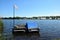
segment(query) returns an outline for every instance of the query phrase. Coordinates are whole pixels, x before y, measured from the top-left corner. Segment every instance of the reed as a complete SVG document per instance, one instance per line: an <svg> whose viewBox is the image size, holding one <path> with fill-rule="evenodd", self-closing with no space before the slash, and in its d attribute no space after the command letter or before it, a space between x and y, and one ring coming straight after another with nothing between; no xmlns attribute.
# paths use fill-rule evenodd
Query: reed
<svg viewBox="0 0 60 40"><path fill-rule="evenodd" d="M1 19L0 22L0 34L3 30L3 23Z"/></svg>
<svg viewBox="0 0 60 40"><path fill-rule="evenodd" d="M5 39L3 37L3 23L1 19L0 20L0 40L1 40Z"/></svg>

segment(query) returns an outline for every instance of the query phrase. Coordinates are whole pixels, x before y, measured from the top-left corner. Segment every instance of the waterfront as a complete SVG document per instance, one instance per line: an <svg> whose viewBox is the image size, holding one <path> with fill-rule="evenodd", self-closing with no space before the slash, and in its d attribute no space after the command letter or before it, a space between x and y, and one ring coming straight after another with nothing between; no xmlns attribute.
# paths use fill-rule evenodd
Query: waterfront
<svg viewBox="0 0 60 40"><path fill-rule="evenodd" d="M52 40L57 38L58 40L60 37L60 20L17 20L16 18L15 23L16 24L20 24L24 23L24 24L28 21L32 21L30 22L34 21L37 22L39 29L40 27L40 33L39 31L40 35L41 36L38 36L34 35L36 36L32 35L33 36L25 36L27 35L23 36L14 36L12 33L13 24L13 20L9 19L10 20L5 19L4 21L3 19L4 28L3 35L4 39L9 40L14 40L12 39L17 40L38 40L36 39L41 40L39 39L44 40L49 40L47 39ZM35 37L34 38L32 37L34 36Z"/></svg>

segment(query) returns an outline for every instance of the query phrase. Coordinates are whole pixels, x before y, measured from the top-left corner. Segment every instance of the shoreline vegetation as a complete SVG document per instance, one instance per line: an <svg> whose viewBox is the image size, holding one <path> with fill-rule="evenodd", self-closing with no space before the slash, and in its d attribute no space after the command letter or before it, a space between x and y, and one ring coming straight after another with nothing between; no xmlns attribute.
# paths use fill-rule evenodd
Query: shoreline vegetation
<svg viewBox="0 0 60 40"><path fill-rule="evenodd" d="M0 22L0 34L3 30L3 23L1 19Z"/></svg>
<svg viewBox="0 0 60 40"><path fill-rule="evenodd" d="M3 23L1 19L0 20L0 40L3 40Z"/></svg>
<svg viewBox="0 0 60 40"><path fill-rule="evenodd" d="M43 20L41 19L46 20L46 19L53 20L60 20L60 16L40 16L38 17L0 17L3 19L36 19Z"/></svg>

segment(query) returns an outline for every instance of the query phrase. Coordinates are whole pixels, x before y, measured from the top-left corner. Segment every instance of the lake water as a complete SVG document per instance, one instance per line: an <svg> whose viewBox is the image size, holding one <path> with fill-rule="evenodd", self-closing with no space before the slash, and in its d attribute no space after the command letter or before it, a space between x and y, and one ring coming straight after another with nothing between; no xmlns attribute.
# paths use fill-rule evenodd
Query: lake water
<svg viewBox="0 0 60 40"><path fill-rule="evenodd" d="M60 38L60 20L15 20L15 24L20 24L24 23L24 25L27 21L31 21L32 23L32 21L37 22L38 26L40 30L39 34L40 32L40 36L34 36L34 38L32 34L32 36L25 36L27 35L23 36L14 36L12 33L13 24L13 20L9 20L11 19L7 20L5 19L4 21L3 19L4 27L3 35L6 40L49 40L47 39L51 40L58 39Z"/></svg>

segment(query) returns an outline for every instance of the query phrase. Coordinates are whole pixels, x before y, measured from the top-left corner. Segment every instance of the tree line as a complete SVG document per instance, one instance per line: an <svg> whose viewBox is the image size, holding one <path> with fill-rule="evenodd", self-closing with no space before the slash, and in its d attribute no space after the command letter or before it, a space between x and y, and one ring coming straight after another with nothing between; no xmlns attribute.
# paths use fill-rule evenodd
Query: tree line
<svg viewBox="0 0 60 40"><path fill-rule="evenodd" d="M41 16L37 17L2 17L2 19L44 19L42 18L47 19L60 19L60 16Z"/></svg>

